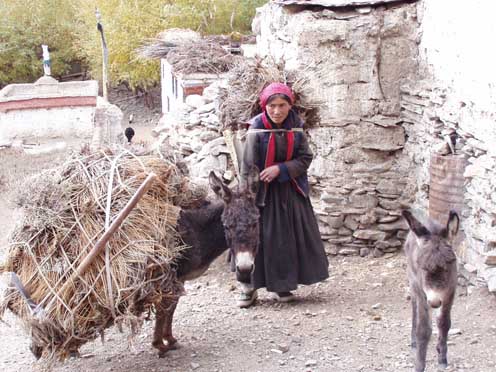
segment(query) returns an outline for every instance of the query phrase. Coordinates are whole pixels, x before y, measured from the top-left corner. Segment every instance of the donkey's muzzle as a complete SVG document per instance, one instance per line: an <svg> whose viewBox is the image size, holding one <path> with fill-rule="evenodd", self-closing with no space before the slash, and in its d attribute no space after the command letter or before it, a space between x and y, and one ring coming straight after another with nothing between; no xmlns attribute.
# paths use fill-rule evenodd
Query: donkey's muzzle
<svg viewBox="0 0 496 372"><path fill-rule="evenodd" d="M252 271L241 271L237 269L236 270L236 277L237 281L244 283L250 283L251 281L251 275Z"/></svg>
<svg viewBox="0 0 496 372"><path fill-rule="evenodd" d="M440 294L433 290L427 290L426 293L427 301L430 307L433 308L439 308L442 304L442 299Z"/></svg>
<svg viewBox="0 0 496 372"><path fill-rule="evenodd" d="M440 299L437 298L437 299L432 300L428 301L430 307L436 309L434 308L438 308L441 307L442 303Z"/></svg>
<svg viewBox="0 0 496 372"><path fill-rule="evenodd" d="M254 257L251 253L247 252L240 252L236 254L235 258L236 274L238 281L245 282L249 282L251 275L254 270Z"/></svg>

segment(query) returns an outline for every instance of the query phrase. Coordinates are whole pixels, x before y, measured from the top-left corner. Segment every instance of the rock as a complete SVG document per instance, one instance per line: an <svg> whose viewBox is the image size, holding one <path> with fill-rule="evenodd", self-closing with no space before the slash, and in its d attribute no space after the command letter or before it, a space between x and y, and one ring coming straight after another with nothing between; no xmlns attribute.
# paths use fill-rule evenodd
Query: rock
<svg viewBox="0 0 496 372"><path fill-rule="evenodd" d="M206 99L201 96L202 95L193 94L188 96L185 99L185 103L190 106L196 109L197 109L205 105L206 103Z"/></svg>
<svg viewBox="0 0 496 372"><path fill-rule="evenodd" d="M201 124L201 119L200 115L192 113L189 117L189 123L193 126L195 126Z"/></svg>
<svg viewBox="0 0 496 372"><path fill-rule="evenodd" d="M377 248L375 248L373 252L373 257L376 258L382 257L384 254L384 252Z"/></svg>
<svg viewBox="0 0 496 372"><path fill-rule="evenodd" d="M402 243L400 240L396 239L389 239L391 240L383 241L377 241L374 246L384 251L385 249L399 247L403 244Z"/></svg>
<svg viewBox="0 0 496 372"><path fill-rule="evenodd" d="M332 244L328 242L324 242L324 249L326 253L334 256L338 255L339 251L339 248L334 244Z"/></svg>
<svg viewBox="0 0 496 372"><path fill-rule="evenodd" d="M405 186L405 184L393 180L387 179L385 178L380 180L376 187L377 192L381 194L389 194L396 195L400 196Z"/></svg>
<svg viewBox="0 0 496 372"><path fill-rule="evenodd" d="M387 236L385 232L374 230L359 230L352 233L355 238L367 240L374 240L378 241L385 240L386 236Z"/></svg>
<svg viewBox="0 0 496 372"><path fill-rule="evenodd" d="M475 266L468 263L467 262L464 266L464 269L469 273L473 274L477 272L477 267L475 267Z"/></svg>
<svg viewBox="0 0 496 372"><path fill-rule="evenodd" d="M331 228L336 229L338 229L343 226L344 220L344 216L342 215L338 215L340 216L330 216L327 218L327 222Z"/></svg>
<svg viewBox="0 0 496 372"><path fill-rule="evenodd" d="M368 248L361 248L359 253L360 257L365 257L369 255L370 253L370 249Z"/></svg>
<svg viewBox="0 0 496 372"><path fill-rule="evenodd" d="M389 216L379 217L379 218L377 222L380 223L388 223L397 221L399 218L399 216L395 216L387 215Z"/></svg>
<svg viewBox="0 0 496 372"><path fill-rule="evenodd" d="M486 279L488 287L488 290L491 292L496 292L496 268L494 268L486 270L486 272L491 272L485 277L488 279Z"/></svg>
<svg viewBox="0 0 496 372"><path fill-rule="evenodd" d="M359 225L359 223L355 220L353 216L349 215L344 219L344 226L353 231L357 229Z"/></svg>
<svg viewBox="0 0 496 372"><path fill-rule="evenodd" d="M375 196L371 195L363 194L365 195L351 195L349 199L350 205L353 207L360 208L371 209L377 206L378 204L378 200Z"/></svg>
<svg viewBox="0 0 496 372"><path fill-rule="evenodd" d="M209 130L205 131L203 131L200 135L200 140L203 142L209 142L219 137L219 134L216 132Z"/></svg>
<svg viewBox="0 0 496 372"><path fill-rule="evenodd" d="M400 203L397 201L386 200L381 198L380 200L379 198L379 206L387 210L399 210L400 208Z"/></svg>
<svg viewBox="0 0 496 372"><path fill-rule="evenodd" d="M339 250L339 254L342 255L356 255L358 253L357 249L349 248L343 248Z"/></svg>
<svg viewBox="0 0 496 372"><path fill-rule="evenodd" d="M204 118L202 120L203 123L208 125L209 124L213 124L215 127L219 125L220 121L217 115L213 113L210 114Z"/></svg>
<svg viewBox="0 0 496 372"><path fill-rule="evenodd" d="M392 223L382 224L378 224L377 227L379 230L384 231L406 230L408 230L409 229L407 224L405 220L403 219L402 219Z"/></svg>
<svg viewBox="0 0 496 372"><path fill-rule="evenodd" d="M193 362L190 364L192 369L195 370L199 368L200 366L200 364Z"/></svg>
<svg viewBox="0 0 496 372"><path fill-rule="evenodd" d="M462 333L461 329L455 328L453 328L449 330L448 335L452 336L457 335L461 335Z"/></svg>
<svg viewBox="0 0 496 372"><path fill-rule="evenodd" d="M285 353L289 351L289 346L286 344L278 344L277 346L277 350L282 351L280 352Z"/></svg>
<svg viewBox="0 0 496 372"><path fill-rule="evenodd" d="M484 259L484 263L487 265L496 265L496 249L486 252L483 254Z"/></svg>
<svg viewBox="0 0 496 372"><path fill-rule="evenodd" d="M352 235L352 230L347 228L343 226L344 227L341 227L338 231L338 235L341 236L348 236Z"/></svg>
<svg viewBox="0 0 496 372"><path fill-rule="evenodd" d="M311 360L307 360L305 363L305 367L309 367L318 365L317 364L317 361L315 360L309 359Z"/></svg>
<svg viewBox="0 0 496 372"><path fill-rule="evenodd" d="M201 115L202 114L212 112L215 110L215 105L212 101L212 103L205 104L199 107L195 110L194 109L193 113Z"/></svg>

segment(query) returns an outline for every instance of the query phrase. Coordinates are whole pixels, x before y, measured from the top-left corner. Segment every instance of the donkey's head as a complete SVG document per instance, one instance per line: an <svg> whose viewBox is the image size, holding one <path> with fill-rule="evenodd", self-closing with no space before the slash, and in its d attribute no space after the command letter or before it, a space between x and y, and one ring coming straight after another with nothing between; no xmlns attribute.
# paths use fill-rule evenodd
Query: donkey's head
<svg viewBox="0 0 496 372"><path fill-rule="evenodd" d="M414 245L413 249L408 250L408 254L411 255L410 259L415 260L417 268L417 279L423 290L431 307L436 308L446 301L448 296L454 293L456 286L456 256L452 247L453 241L459 229L459 218L456 212L450 211L446 226L442 226L436 222L431 220L425 225L420 222L414 217L410 211L403 211L402 214L406 220L414 237L406 243Z"/></svg>
<svg viewBox="0 0 496 372"><path fill-rule="evenodd" d="M225 205L222 217L222 221L224 228L227 243L230 248L233 255L236 269L236 274L239 280L247 280L250 276L254 269L256 255L258 250L259 240L259 220L260 214L255 202L256 194L258 190L259 178L259 170L254 166L250 171L246 179L242 180L236 189L230 190L212 171L209 176L210 185L214 192L223 200Z"/></svg>

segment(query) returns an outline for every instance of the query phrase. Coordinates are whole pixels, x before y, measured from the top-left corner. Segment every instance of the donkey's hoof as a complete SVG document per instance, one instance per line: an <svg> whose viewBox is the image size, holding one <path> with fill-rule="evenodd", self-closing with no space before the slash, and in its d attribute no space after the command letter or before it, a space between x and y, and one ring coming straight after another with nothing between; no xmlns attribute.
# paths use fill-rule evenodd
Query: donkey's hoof
<svg viewBox="0 0 496 372"><path fill-rule="evenodd" d="M448 366L448 364L443 362L441 363L439 363L438 366L439 369L446 369Z"/></svg>

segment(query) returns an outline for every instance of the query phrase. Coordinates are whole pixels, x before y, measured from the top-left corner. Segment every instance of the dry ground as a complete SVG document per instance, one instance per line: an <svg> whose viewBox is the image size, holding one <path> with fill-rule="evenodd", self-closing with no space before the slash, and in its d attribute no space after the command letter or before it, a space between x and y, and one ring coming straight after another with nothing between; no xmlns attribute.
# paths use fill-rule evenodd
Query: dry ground
<svg viewBox="0 0 496 372"><path fill-rule="evenodd" d="M253 308L242 310L234 307L235 282L223 259L219 259L204 277L187 284L188 294L180 300L173 329L182 346L161 360L150 346L153 322L146 322L141 333L131 342L113 328L107 333L105 345L99 340L82 347L82 358L70 360L55 367L55 371L100 371L223 372L291 372L412 371L412 361L408 345L410 314L409 303L406 297L405 260L402 254L377 259L350 258L331 258L331 278L315 286L303 287L297 292L300 300L291 304L279 304L269 299L265 291L261 291L259 300ZM482 287L460 287L454 308L453 327L460 333L450 337L449 355L450 363L448 371L492 372L496 370L496 299ZM34 171L63 160L65 155L33 157L8 150L1 153L0 241L3 252L7 233L15 219L10 192L20 185L20 180ZM40 371L44 364L35 362L28 349L28 337L9 312L0 326L0 370L5 371ZM435 350L432 342L429 353L429 371L435 371Z"/></svg>

